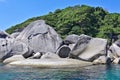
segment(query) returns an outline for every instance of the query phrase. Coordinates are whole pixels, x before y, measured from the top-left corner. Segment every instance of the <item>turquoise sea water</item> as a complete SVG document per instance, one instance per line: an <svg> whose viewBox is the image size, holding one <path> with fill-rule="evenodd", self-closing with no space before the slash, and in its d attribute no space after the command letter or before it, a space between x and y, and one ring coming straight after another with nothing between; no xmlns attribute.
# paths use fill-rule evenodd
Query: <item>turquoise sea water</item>
<svg viewBox="0 0 120 80"><path fill-rule="evenodd" d="M29 68L23 68L7 67L3 66L5 65L0 64L0 80L120 80L120 65L108 65L110 66L102 65L92 66L81 68L65 69L43 69L35 68L37 69Z"/></svg>

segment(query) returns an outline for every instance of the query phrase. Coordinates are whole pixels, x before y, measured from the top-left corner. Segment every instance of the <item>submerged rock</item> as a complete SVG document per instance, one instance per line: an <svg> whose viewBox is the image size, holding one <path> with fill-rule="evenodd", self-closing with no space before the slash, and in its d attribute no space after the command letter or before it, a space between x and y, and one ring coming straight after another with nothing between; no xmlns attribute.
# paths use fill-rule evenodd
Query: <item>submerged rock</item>
<svg viewBox="0 0 120 80"><path fill-rule="evenodd" d="M34 51L35 53L38 52L55 52L59 46L62 41L62 40L53 28L46 24L45 25L45 21L41 20L36 20L38 21L35 21L28 25L19 35L19 37L18 35L16 39L19 40L20 40L31 47Z"/></svg>

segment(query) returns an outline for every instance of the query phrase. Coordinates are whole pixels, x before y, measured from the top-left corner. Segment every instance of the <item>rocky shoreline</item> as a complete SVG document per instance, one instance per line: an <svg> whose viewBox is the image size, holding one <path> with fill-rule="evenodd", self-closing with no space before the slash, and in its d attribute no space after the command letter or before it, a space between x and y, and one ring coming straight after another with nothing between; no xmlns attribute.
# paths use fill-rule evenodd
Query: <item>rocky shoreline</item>
<svg viewBox="0 0 120 80"><path fill-rule="evenodd" d="M16 32L10 35L7 33L3 31L0 31L0 60L7 65L16 66L27 66L31 67L50 68L65 68L78 67L82 67L91 65L96 64L114 64L112 63L119 64L120 62L120 40L118 40L110 46L108 48L108 43L107 39L97 38L93 38L93 37L82 34L80 36L75 34L69 35L63 40L60 37L57 33L53 28L46 24L44 20L38 20L31 23L21 32Z"/></svg>

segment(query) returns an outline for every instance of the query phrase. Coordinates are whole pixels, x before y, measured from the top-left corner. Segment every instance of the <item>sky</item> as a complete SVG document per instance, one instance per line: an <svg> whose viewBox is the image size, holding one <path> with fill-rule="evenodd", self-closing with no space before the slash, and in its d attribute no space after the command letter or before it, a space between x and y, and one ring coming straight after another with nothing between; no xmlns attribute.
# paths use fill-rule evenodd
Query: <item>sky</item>
<svg viewBox="0 0 120 80"><path fill-rule="evenodd" d="M57 9L61 9L65 8L69 6L82 5L82 4L94 7L100 6L98 7L103 7L103 8L111 13L120 13L120 0L0 0L0 30L5 30L10 27L25 21L26 20L30 18L44 15L50 12L54 12Z"/></svg>

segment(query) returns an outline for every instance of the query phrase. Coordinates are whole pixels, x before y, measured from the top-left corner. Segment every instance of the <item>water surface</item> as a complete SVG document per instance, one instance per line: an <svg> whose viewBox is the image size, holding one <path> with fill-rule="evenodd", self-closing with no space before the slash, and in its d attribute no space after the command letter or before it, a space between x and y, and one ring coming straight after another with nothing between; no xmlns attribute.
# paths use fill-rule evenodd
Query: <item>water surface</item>
<svg viewBox="0 0 120 80"><path fill-rule="evenodd" d="M110 66L102 65L92 66L81 68L64 69L44 69L34 68L36 69L32 68L27 68L6 67L2 64L0 64L0 80L120 80L120 65L108 65Z"/></svg>

